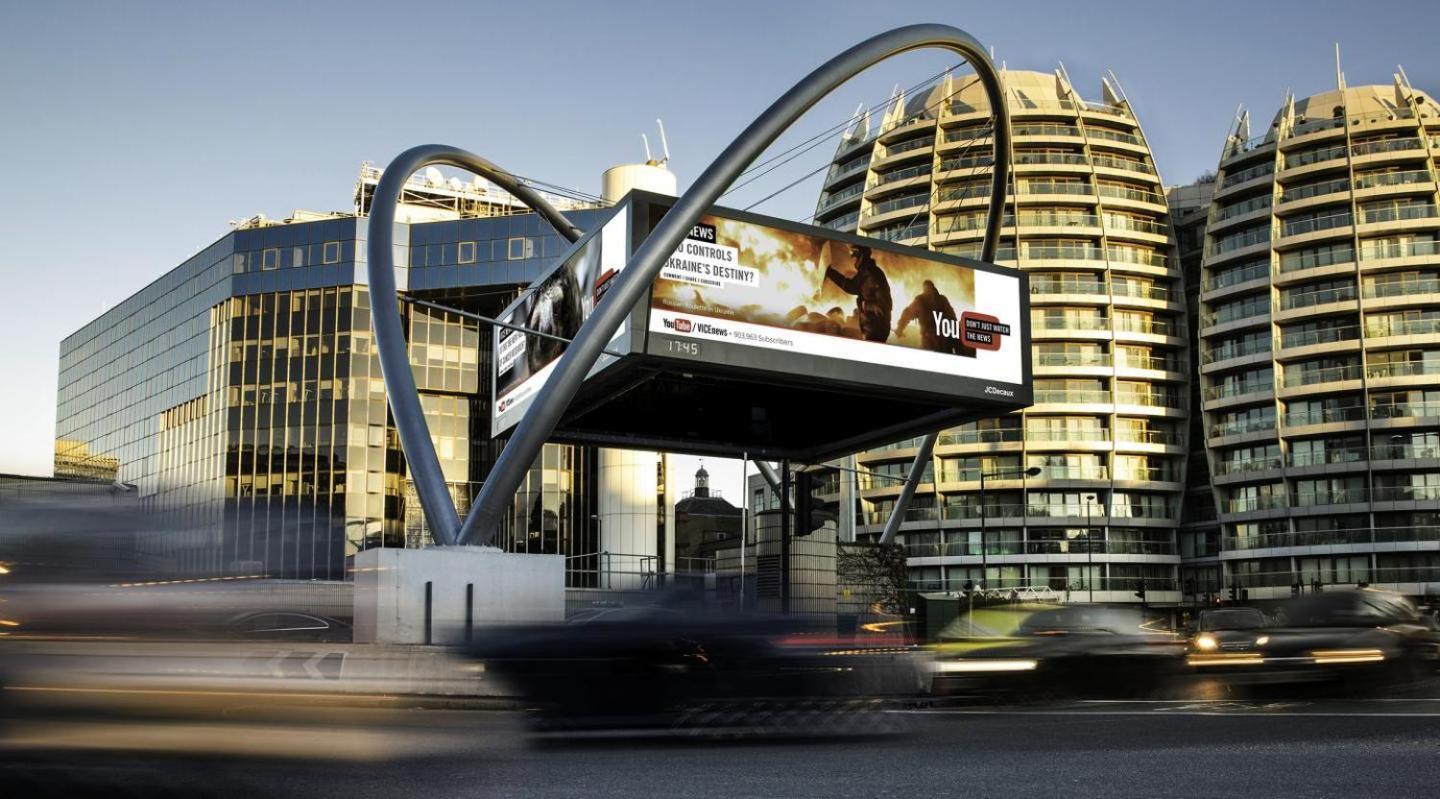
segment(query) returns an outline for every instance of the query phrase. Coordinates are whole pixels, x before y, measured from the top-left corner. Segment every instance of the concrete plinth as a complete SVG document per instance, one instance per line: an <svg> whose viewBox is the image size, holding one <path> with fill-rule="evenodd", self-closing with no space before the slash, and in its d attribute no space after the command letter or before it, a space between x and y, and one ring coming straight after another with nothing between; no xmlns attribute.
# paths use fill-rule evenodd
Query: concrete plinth
<svg viewBox="0 0 1440 799"><path fill-rule="evenodd" d="M413 644L452 644L466 641L468 627L555 622L563 622L565 611L564 556L516 554L485 547L434 547L422 549L374 548L357 553L354 560L354 641L360 643Z"/></svg>

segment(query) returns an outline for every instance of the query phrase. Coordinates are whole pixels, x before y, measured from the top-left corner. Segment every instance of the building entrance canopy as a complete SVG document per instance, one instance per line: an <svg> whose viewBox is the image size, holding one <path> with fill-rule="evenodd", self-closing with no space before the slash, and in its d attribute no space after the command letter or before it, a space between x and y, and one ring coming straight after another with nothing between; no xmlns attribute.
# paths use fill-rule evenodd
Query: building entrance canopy
<svg viewBox="0 0 1440 799"><path fill-rule="evenodd" d="M719 207L703 213L615 332L554 431L553 440L673 451L816 461L1026 406L1031 402L1028 287L1024 273L986 263ZM635 191L616 206L608 220L584 237L500 316L492 351L492 434L510 431L542 391L557 361L632 255L674 203L673 198Z"/></svg>

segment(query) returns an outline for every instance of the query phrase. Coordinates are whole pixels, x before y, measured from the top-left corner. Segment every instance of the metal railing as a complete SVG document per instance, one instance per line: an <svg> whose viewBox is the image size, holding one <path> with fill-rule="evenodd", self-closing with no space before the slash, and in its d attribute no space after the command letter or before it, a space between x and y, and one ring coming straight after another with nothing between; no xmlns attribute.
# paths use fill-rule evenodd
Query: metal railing
<svg viewBox="0 0 1440 799"><path fill-rule="evenodd" d="M1294 348L1323 343L1333 343L1358 339L1359 329L1357 325L1342 325L1317 329L1282 333L1279 340L1281 349Z"/></svg>
<svg viewBox="0 0 1440 799"><path fill-rule="evenodd" d="M1371 317L1366 320L1366 335L1370 337L1379 337L1435 334L1440 333L1440 317L1412 318Z"/></svg>
<svg viewBox="0 0 1440 799"><path fill-rule="evenodd" d="M1281 237L1300 235L1349 226L1353 223L1353 217L1347 212L1283 221L1281 232Z"/></svg>
<svg viewBox="0 0 1440 799"><path fill-rule="evenodd" d="M1350 187L1349 178L1339 178L1283 189L1280 198L1280 202L1291 202L1323 195L1347 191Z"/></svg>
<svg viewBox="0 0 1440 799"><path fill-rule="evenodd" d="M1288 388L1300 386L1315 385L1326 383L1361 379L1361 368L1359 364L1352 364L1333 367L1311 368L1289 367L1283 373L1283 385Z"/></svg>
<svg viewBox="0 0 1440 799"><path fill-rule="evenodd" d="M1317 290L1299 291L1283 291L1281 295L1281 308L1285 310L1308 307L1324 304L1347 301L1356 299L1357 293L1354 285Z"/></svg>
<svg viewBox="0 0 1440 799"><path fill-rule="evenodd" d="M1368 173L1356 173L1354 185L1357 191L1367 189L1425 183L1433 182L1430 172L1426 170L1410 170L1408 171Z"/></svg>
<svg viewBox="0 0 1440 799"><path fill-rule="evenodd" d="M1216 273L1204 282L1204 290L1210 291L1271 276L1271 263L1267 260L1263 262L1252 263L1239 267L1229 268Z"/></svg>

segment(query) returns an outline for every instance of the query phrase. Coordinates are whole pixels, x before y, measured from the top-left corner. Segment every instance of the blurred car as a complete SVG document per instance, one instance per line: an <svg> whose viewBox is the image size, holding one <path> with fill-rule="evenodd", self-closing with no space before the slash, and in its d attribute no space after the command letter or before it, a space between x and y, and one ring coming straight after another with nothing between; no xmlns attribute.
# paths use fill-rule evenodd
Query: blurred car
<svg viewBox="0 0 1440 799"><path fill-rule="evenodd" d="M794 620L774 617L712 616L664 608L623 608L587 614L566 624L495 629L478 633L468 653L480 661L487 673L507 682L530 702L537 733L556 738L668 735L736 737L874 734L895 731L901 721L872 699L865 676L884 659L909 657L907 653L877 653L862 648L840 647L832 640L816 637ZM915 680L906 687L913 695Z"/></svg>
<svg viewBox="0 0 1440 799"><path fill-rule="evenodd" d="M1142 609L1081 605L1038 610L1027 615L1010 635L997 638L993 643L972 640L958 646L938 646L931 692L940 695L967 693L1002 693L1033 696L1122 696L1147 695L1163 688L1183 670L1183 645L1178 637L1148 621Z"/></svg>
<svg viewBox="0 0 1440 799"><path fill-rule="evenodd" d="M1245 607L1235 607L1233 608L1211 608L1200 611L1195 627L1197 633L1221 631L1262 629L1272 625L1272 621L1259 608Z"/></svg>
<svg viewBox="0 0 1440 799"><path fill-rule="evenodd" d="M1349 678L1386 683L1411 682L1433 674L1440 661L1440 632L1427 624L1413 603L1402 595L1371 589L1325 592L1291 600L1277 609L1274 626L1242 629L1223 629L1201 632L1191 640L1186 661L1195 670L1221 674L1239 682L1292 682Z"/></svg>

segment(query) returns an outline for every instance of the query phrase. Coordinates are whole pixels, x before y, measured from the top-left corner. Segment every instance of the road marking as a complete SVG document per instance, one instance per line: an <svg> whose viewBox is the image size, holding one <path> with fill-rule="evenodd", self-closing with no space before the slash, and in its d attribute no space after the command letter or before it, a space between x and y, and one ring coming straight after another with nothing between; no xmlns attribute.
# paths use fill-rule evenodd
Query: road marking
<svg viewBox="0 0 1440 799"><path fill-rule="evenodd" d="M1365 711L1350 712L1336 711L1271 712L1241 711L1186 710L1176 712L1158 713L1151 710L979 710L914 709L910 710L888 710L884 712L929 715L1022 716L1026 715L1091 717L1098 716L1143 716L1157 719L1181 716L1240 717L1266 717L1270 718L1291 717L1383 718L1440 718L1440 712L1426 712L1404 713Z"/></svg>

